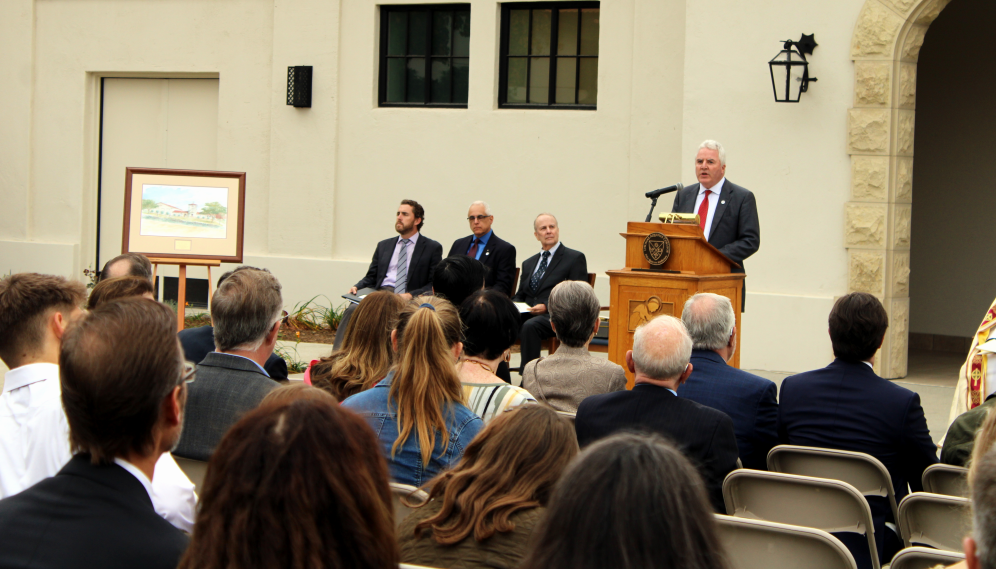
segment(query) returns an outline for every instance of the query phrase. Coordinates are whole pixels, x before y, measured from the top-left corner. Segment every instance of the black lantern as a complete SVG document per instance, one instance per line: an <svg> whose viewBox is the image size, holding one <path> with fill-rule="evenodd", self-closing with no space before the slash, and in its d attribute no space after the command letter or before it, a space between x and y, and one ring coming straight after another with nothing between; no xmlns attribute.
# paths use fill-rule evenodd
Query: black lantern
<svg viewBox="0 0 996 569"><path fill-rule="evenodd" d="M807 92L809 83L817 81L817 78L810 78L808 72L808 62L805 55L813 53L813 49L817 46L813 34L808 35L803 34L799 41L785 40L782 51L769 61L769 65L773 89L776 102L799 102L802 93Z"/></svg>
<svg viewBox="0 0 996 569"><path fill-rule="evenodd" d="M287 93L287 105L302 108L311 108L312 74L313 66L292 66L288 68Z"/></svg>

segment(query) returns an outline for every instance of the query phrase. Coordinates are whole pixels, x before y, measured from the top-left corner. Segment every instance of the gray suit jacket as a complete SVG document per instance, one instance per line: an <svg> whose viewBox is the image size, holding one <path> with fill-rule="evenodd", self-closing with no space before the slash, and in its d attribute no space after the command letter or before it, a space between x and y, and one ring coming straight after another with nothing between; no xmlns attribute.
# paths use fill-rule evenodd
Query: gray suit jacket
<svg viewBox="0 0 996 569"><path fill-rule="evenodd" d="M196 460L207 461L213 451L229 428L233 425L246 413L256 408L264 396L280 384L272 380L253 362L245 358L211 351L198 365L195 380L189 386L182 433L175 455Z"/></svg>
<svg viewBox="0 0 996 569"><path fill-rule="evenodd" d="M609 361L592 355L584 347L576 348L561 344L553 355L527 362L522 374L522 387L529 391L538 402L545 402L558 411L575 413L582 400L589 396L623 390L626 386L626 376L622 367Z"/></svg>
<svg viewBox="0 0 996 569"><path fill-rule="evenodd" d="M714 213L708 242L733 261L741 265L741 268L733 268L733 272L744 273L743 261L758 250L760 242L760 233L756 202L752 192L725 179L716 209ZM693 213L700 186L697 182L679 191L673 203L672 212L679 213Z"/></svg>

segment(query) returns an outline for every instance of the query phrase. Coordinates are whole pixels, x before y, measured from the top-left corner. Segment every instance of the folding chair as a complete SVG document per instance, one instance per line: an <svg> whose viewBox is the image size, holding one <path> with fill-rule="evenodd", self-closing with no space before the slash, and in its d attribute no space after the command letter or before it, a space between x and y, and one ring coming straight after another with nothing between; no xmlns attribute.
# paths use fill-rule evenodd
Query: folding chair
<svg viewBox="0 0 996 569"><path fill-rule="evenodd" d="M403 502L406 498L410 503L418 504L428 499L428 494L416 487L409 485L391 482L390 484L394 511L395 523L398 528L403 521L411 512L412 508Z"/></svg>
<svg viewBox="0 0 996 569"><path fill-rule="evenodd" d="M845 481L857 489L865 496L887 497L893 516L893 520L898 520L898 509L891 477L886 467L877 459L867 453L794 445L778 445L769 451L767 461L769 471Z"/></svg>
<svg viewBox="0 0 996 569"><path fill-rule="evenodd" d="M934 464L925 469L922 476L923 487L925 492L959 497L970 498L970 492L967 481L967 468L944 464Z"/></svg>
<svg viewBox="0 0 996 569"><path fill-rule="evenodd" d="M971 531L971 516L970 501L964 498L921 492L916 492L905 496L899 506L898 525L906 547L910 547L914 544L920 544L944 550L957 552L962 550L962 538Z"/></svg>
<svg viewBox="0 0 996 569"><path fill-rule="evenodd" d="M900 551L894 556L889 569L931 569L938 565L942 565L947 566L956 563L965 559L964 553L951 552L922 547L910 547Z"/></svg>
<svg viewBox="0 0 996 569"><path fill-rule="evenodd" d="M864 534L867 540L873 569L880 569L871 511L866 499L855 487L843 481L747 469L738 469L731 472L723 482L723 494L727 513L735 517L756 519L819 529L829 533L836 532L850 532Z"/></svg>
<svg viewBox="0 0 996 569"><path fill-rule="evenodd" d="M200 494L207 467L207 462L177 456L173 455L174 460L188 478L195 486L195 491Z"/></svg>
<svg viewBox="0 0 996 569"><path fill-rule="evenodd" d="M769 569L776 566L780 569L856 569L856 563L850 552L837 538L822 530L759 520L740 518L716 514L720 540L723 545L732 569Z"/></svg>

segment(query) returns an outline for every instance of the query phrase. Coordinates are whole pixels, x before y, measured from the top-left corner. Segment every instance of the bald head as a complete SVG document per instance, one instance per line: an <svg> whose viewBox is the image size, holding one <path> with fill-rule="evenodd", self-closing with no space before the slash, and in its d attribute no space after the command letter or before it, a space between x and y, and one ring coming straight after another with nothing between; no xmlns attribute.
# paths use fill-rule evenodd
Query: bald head
<svg viewBox="0 0 996 569"><path fill-rule="evenodd" d="M698 293L689 298L684 306L681 318L693 342L694 349L709 350L719 350L725 348L728 344L735 327L735 316L731 302L728 298L712 293Z"/></svg>
<svg viewBox="0 0 996 569"><path fill-rule="evenodd" d="M692 341L681 321L671 316L662 315L639 327L634 334L632 357L636 373L649 379L665 381L679 378L688 366L692 349Z"/></svg>

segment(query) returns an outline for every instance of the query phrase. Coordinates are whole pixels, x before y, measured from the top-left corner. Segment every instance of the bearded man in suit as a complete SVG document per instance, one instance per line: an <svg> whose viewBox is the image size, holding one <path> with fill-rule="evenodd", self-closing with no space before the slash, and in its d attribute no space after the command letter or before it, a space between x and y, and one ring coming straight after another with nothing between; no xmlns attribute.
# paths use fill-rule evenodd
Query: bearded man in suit
<svg viewBox="0 0 996 569"><path fill-rule="evenodd" d="M752 192L725 179L726 155L723 146L714 140L707 140L701 143L695 159L695 168L698 182L678 191L671 211L675 213L698 213L705 238L722 253L741 267L733 267L733 272L744 273L744 260L759 250L760 234L756 202Z"/></svg>
<svg viewBox="0 0 996 569"><path fill-rule="evenodd" d="M465 255L475 258L488 268L485 278L485 288L492 288L510 296L514 284L516 263L516 249L513 245L499 238L492 229L494 218L490 206L482 201L475 201L470 206L467 218L473 235L455 240L447 257Z"/></svg>

